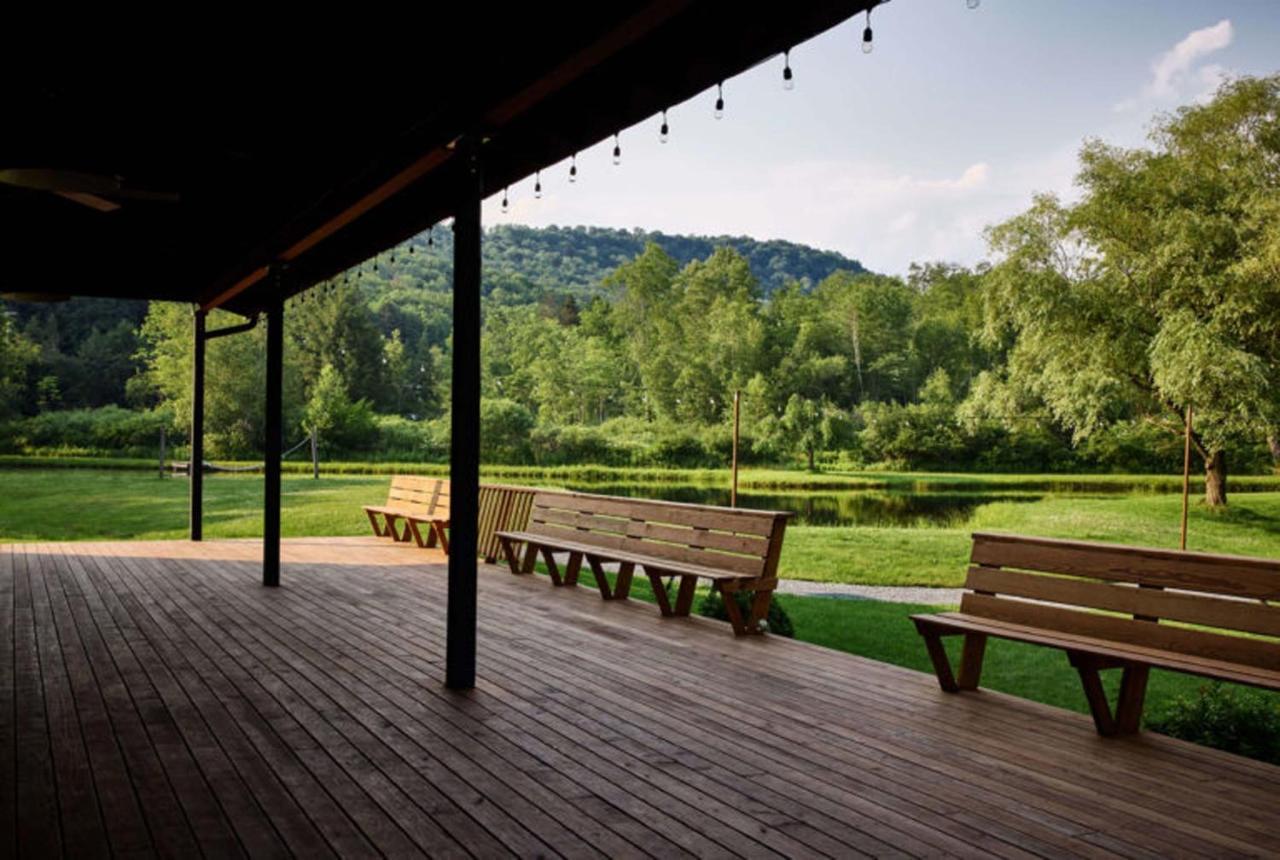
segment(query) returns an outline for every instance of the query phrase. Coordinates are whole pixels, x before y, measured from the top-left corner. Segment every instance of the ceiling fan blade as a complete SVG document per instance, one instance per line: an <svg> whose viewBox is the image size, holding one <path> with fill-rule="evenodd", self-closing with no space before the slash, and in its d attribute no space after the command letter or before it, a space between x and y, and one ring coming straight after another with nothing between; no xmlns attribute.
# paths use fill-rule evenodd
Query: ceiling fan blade
<svg viewBox="0 0 1280 860"><path fill-rule="evenodd" d="M69 170L41 168L10 168L0 170L0 182L25 188L48 191L68 196L74 194L105 198L108 203L111 198L158 202L178 202L179 193L153 190L131 186L116 176ZM96 204L72 196L71 199L99 208Z"/></svg>

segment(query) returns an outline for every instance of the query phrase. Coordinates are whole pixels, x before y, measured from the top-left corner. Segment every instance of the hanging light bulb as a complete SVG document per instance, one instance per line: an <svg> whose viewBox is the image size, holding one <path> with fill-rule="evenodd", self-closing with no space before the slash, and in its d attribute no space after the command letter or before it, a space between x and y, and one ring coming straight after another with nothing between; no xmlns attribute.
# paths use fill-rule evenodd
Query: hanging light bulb
<svg viewBox="0 0 1280 860"><path fill-rule="evenodd" d="M862 40L862 52L869 55L873 49L873 36L872 29L870 25L870 8L866 13L866 25L863 31Z"/></svg>
<svg viewBox="0 0 1280 860"><path fill-rule="evenodd" d="M784 90L790 91L794 89L795 85L793 72L789 64L789 49L784 52L783 86Z"/></svg>
<svg viewBox="0 0 1280 860"><path fill-rule="evenodd" d="M434 232L434 225L430 227L429 226L427 242L428 247L434 246L434 240L433 236Z"/></svg>
<svg viewBox="0 0 1280 860"><path fill-rule="evenodd" d="M662 114L662 122L660 128L659 141L664 144L668 142L669 136L669 127L667 119L667 113L666 109L663 109Z"/></svg>
<svg viewBox="0 0 1280 860"><path fill-rule="evenodd" d="M410 255L414 255L415 253L415 246L411 244L408 249L408 254Z"/></svg>
<svg viewBox="0 0 1280 860"><path fill-rule="evenodd" d="M570 183L575 183L577 175L576 158L576 152L571 157L571 164L569 172L569 179Z"/></svg>
<svg viewBox="0 0 1280 860"><path fill-rule="evenodd" d="M615 132L614 140L615 144L612 155L613 164L618 167L621 163L621 151L618 133Z"/></svg>
<svg viewBox="0 0 1280 860"><path fill-rule="evenodd" d="M505 215L509 210L509 206L508 191L506 187L504 187L503 198L502 196L501 207L502 211Z"/></svg>
<svg viewBox="0 0 1280 860"><path fill-rule="evenodd" d="M714 118L718 120L722 119L724 115L724 110L725 104L723 96L723 82L717 83L717 97L714 110Z"/></svg>
<svg viewBox="0 0 1280 860"><path fill-rule="evenodd" d="M542 196L542 187L540 181L540 170L536 172L534 192L535 199L540 199Z"/></svg>

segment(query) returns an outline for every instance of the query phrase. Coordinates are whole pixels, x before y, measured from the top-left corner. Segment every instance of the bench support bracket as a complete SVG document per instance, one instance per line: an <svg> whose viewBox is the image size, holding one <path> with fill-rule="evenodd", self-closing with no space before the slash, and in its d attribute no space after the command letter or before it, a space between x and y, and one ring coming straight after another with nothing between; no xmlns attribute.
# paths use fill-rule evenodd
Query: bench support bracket
<svg viewBox="0 0 1280 860"><path fill-rule="evenodd" d="M1084 652L1068 651L1068 659L1081 677L1084 690L1097 731L1100 735L1109 736L1132 734L1139 732L1149 672L1149 666L1134 664L1120 664L1124 668L1114 714L1109 704L1101 680L1100 671L1117 667L1114 661L1105 662L1093 655Z"/></svg>

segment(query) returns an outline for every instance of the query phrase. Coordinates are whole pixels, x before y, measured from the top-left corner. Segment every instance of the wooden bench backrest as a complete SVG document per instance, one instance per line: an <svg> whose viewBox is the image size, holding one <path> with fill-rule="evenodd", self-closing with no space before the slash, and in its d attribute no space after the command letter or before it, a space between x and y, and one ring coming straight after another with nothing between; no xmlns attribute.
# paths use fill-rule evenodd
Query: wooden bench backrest
<svg viewBox="0 0 1280 860"><path fill-rule="evenodd" d="M1280 606L1269 603L1280 599L1280 561L1055 539L976 533L961 611L997 620L1280 671Z"/></svg>
<svg viewBox="0 0 1280 860"><path fill-rule="evenodd" d="M445 520L449 518L450 499L449 481L445 479L416 476L393 476L386 506L399 508L419 515Z"/></svg>
<svg viewBox="0 0 1280 860"><path fill-rule="evenodd" d="M551 537L678 562L694 564L754 577L775 575L788 513L758 511L578 493L541 492L535 495L527 531Z"/></svg>

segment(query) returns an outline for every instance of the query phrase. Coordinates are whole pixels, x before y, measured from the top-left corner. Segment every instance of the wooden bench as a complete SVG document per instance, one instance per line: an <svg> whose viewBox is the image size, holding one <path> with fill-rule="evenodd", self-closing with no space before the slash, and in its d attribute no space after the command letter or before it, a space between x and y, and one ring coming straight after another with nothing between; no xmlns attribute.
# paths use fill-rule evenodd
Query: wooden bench
<svg viewBox="0 0 1280 860"><path fill-rule="evenodd" d="M1130 734L1139 730L1149 670L1153 667L1271 689L1280 689L1280 607L1268 603L1280 599L1280 561L1043 538L976 533L973 537L971 563L959 612L911 616L923 637L943 691L977 690L988 636L1063 649L1079 674L1097 730L1102 735ZM1104 692L1098 672L1110 669L1123 670L1114 714ZM953 674L941 637L964 635L958 680Z"/></svg>
<svg viewBox="0 0 1280 860"><path fill-rule="evenodd" d="M421 547L433 547L438 543L444 552L448 553L449 503L449 480L416 476L393 476L386 504L377 506L363 506L376 536L390 537L399 542L408 542L411 538ZM397 521L404 521L403 530L397 530ZM427 526L425 538L420 528L423 524Z"/></svg>
<svg viewBox="0 0 1280 860"><path fill-rule="evenodd" d="M583 560L589 564L604 600L627 599L636 568L649 577L663 617L689 615L698 579L707 579L722 595L735 635L760 633L777 581L776 572L788 514L574 493L539 492L534 496L528 525L524 530L497 532L503 551L513 574L532 573L540 553L555 585L576 585ZM680 583L673 606L662 577L679 577ZM739 591L752 594L746 618L733 595ZM609 561L620 565L612 588L602 566ZM569 553L563 575L553 554Z"/></svg>

